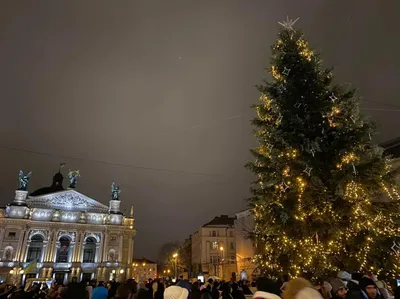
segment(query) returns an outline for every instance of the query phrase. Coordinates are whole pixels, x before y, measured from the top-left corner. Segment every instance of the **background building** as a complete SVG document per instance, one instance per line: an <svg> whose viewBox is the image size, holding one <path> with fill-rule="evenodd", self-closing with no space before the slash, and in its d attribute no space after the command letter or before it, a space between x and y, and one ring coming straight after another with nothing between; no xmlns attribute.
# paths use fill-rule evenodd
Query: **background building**
<svg viewBox="0 0 400 299"><path fill-rule="evenodd" d="M132 267L132 278L134 278L137 282L141 282L146 280L150 278L154 279L157 278L157 263L152 261L145 258L140 258L142 259L137 259L133 260Z"/></svg>
<svg viewBox="0 0 400 299"><path fill-rule="evenodd" d="M245 210L236 214L236 218L234 222L235 230L236 246L237 266L237 270L240 275L240 279L244 279L251 280L257 275L257 265L253 264L253 259L255 252L255 248L252 240L248 238L249 233L253 231L254 223L253 218L249 210Z"/></svg>
<svg viewBox="0 0 400 299"><path fill-rule="evenodd" d="M64 190L63 183L64 178L60 171L53 178L52 185L32 192L29 196L27 191L30 175L19 174L20 187L15 192L15 200L4 209L0 209L0 280L7 280L15 282L35 277L51 278L65 283L73 277L84 280L95 278L99 280L106 280L114 278L120 280L130 276L133 256L135 229L132 208L130 216L124 216L120 211L119 189L113 182L112 189L112 198L107 206L76 191L75 188L78 171L69 171L69 188Z"/></svg>
<svg viewBox="0 0 400 299"><path fill-rule="evenodd" d="M237 272L236 259L236 247L234 223L235 218L222 215L215 218L201 227L200 229L191 236L191 242L192 252L191 256L193 273L195 277L199 274L203 274L206 276L215 276L227 280L231 278L232 274Z"/></svg>

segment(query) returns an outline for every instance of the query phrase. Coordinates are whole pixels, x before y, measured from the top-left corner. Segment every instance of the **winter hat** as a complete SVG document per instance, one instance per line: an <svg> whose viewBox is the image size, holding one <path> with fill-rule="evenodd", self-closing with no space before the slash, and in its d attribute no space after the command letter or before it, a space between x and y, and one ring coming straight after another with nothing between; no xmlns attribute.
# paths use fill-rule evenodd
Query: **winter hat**
<svg viewBox="0 0 400 299"><path fill-rule="evenodd" d="M350 275L348 272L344 271L340 271L339 273L338 271L337 278L338 278L342 280L349 281L352 279L351 273Z"/></svg>
<svg viewBox="0 0 400 299"><path fill-rule="evenodd" d="M331 284L331 283L324 281L323 284L323 286L328 293L330 293L332 291L333 287Z"/></svg>
<svg viewBox="0 0 400 299"><path fill-rule="evenodd" d="M377 276L374 274L373 274L369 277L375 282L379 281L378 280Z"/></svg>
<svg viewBox="0 0 400 299"><path fill-rule="evenodd" d="M167 288L166 288L164 292L164 299L187 299L189 294L189 293L186 288L183 288L179 286L171 286Z"/></svg>
<svg viewBox="0 0 400 299"><path fill-rule="evenodd" d="M332 285L332 293L335 294L336 294L336 292L343 288L345 288L345 286L342 280L338 278L333 278L335 279L330 280L330 284Z"/></svg>
<svg viewBox="0 0 400 299"><path fill-rule="evenodd" d="M319 292L312 288L308 287L301 289L295 296L295 299L323 299L323 298Z"/></svg>
<svg viewBox="0 0 400 299"><path fill-rule="evenodd" d="M298 293L306 288L312 288L312 286L310 282L303 278L295 278L297 279L293 279L288 282L282 295L282 299L298 299L296 298L298 294Z"/></svg>
<svg viewBox="0 0 400 299"><path fill-rule="evenodd" d="M377 287L376 286L375 282L371 279L367 277L362 277L364 278L360 279L359 284L360 288L364 291L366 291L367 286L373 286Z"/></svg>

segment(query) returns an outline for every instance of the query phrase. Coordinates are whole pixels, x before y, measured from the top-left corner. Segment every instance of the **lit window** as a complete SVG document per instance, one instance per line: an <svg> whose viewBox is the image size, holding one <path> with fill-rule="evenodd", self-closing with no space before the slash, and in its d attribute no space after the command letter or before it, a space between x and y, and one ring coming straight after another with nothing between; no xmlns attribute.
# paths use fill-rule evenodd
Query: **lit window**
<svg viewBox="0 0 400 299"><path fill-rule="evenodd" d="M212 249L218 249L218 243L219 242L216 241L212 242Z"/></svg>

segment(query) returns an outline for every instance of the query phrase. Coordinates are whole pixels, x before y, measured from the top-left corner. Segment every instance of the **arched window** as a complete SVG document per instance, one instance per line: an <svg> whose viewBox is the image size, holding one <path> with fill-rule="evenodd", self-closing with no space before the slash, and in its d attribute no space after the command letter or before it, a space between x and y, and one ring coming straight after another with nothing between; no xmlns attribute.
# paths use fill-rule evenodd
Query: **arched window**
<svg viewBox="0 0 400 299"><path fill-rule="evenodd" d="M4 250L3 259L7 261L11 261L12 260L13 252L13 247L9 246L7 246Z"/></svg>
<svg viewBox="0 0 400 299"><path fill-rule="evenodd" d="M30 245L28 249L26 262L40 262L43 248L43 242L44 240L42 236L37 234L33 236L32 236L30 241Z"/></svg>
<svg viewBox="0 0 400 299"><path fill-rule="evenodd" d="M86 238L84 247L83 256L83 263L93 263L95 262L96 248L96 241L93 237L90 237Z"/></svg>
<svg viewBox="0 0 400 299"><path fill-rule="evenodd" d="M57 252L56 262L59 263L67 263L68 261L69 251L70 241L71 240L67 237L64 236L59 239L60 245L60 246Z"/></svg>

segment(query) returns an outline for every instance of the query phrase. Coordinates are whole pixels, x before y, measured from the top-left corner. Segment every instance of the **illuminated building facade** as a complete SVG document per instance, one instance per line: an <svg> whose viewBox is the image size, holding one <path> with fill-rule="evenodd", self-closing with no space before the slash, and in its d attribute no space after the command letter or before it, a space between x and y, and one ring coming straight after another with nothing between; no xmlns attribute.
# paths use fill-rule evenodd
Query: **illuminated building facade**
<svg viewBox="0 0 400 299"><path fill-rule="evenodd" d="M131 266L133 257L135 226L132 207L130 216L124 216L120 211L119 188L113 187L113 195L107 206L76 191L75 187L76 181L69 175L70 186L67 190L63 188L63 176L60 171L54 176L52 185L35 191L28 195L27 187L29 178L20 172L20 189L15 191L15 200L6 207L0 210L0 280L15 282L20 282L28 278L51 278L57 281L66 283L73 277L86 281L91 279L106 280L112 279L121 280L131 276Z"/></svg>
<svg viewBox="0 0 400 299"><path fill-rule="evenodd" d="M197 231L191 235L191 254L192 268L195 276L202 274L206 276L215 276L228 281L237 270L236 257L236 246L234 222L235 218L224 215L215 217L212 221L205 224Z"/></svg>
<svg viewBox="0 0 400 299"><path fill-rule="evenodd" d="M157 263L152 261L145 258L140 258L142 259L137 259L133 260L132 265L132 277L138 282L142 282L149 279L149 278L154 279L158 278L157 277Z"/></svg>

